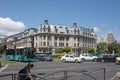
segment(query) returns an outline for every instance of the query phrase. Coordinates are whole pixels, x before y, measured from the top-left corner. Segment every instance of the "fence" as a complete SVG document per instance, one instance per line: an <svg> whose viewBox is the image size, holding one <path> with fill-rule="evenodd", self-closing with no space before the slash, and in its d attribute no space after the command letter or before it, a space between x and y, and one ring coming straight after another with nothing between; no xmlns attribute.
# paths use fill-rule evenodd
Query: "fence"
<svg viewBox="0 0 120 80"><path fill-rule="evenodd" d="M68 70L67 72L67 70L55 72L48 74L44 74L38 73L36 76L36 80L106 80L106 72L105 68L99 68L101 69L96 69L92 71L89 71L89 72L85 70L77 71ZM0 80L19 80L19 78L17 74L3 74L5 75L0 75ZM25 75L23 74L18 74L21 75Z"/></svg>

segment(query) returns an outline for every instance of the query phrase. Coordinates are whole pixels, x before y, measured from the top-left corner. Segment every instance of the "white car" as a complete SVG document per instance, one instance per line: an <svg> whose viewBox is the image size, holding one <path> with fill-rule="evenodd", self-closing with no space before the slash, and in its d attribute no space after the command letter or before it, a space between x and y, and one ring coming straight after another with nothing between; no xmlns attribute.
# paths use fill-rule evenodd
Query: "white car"
<svg viewBox="0 0 120 80"><path fill-rule="evenodd" d="M62 55L61 61L64 62L77 62L75 63L81 62L81 61L80 57L77 57L73 55L64 55L63 57Z"/></svg>
<svg viewBox="0 0 120 80"><path fill-rule="evenodd" d="M94 56L88 53L82 53L82 55L81 53L79 57L83 60L82 61L90 60L93 61L96 61L98 57L96 56Z"/></svg>

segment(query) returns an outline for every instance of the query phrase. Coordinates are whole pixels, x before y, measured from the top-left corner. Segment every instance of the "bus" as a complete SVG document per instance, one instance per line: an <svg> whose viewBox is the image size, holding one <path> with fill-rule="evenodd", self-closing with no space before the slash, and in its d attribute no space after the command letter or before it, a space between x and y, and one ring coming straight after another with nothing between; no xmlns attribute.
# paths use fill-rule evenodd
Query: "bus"
<svg viewBox="0 0 120 80"><path fill-rule="evenodd" d="M8 60L17 61L37 61L37 59L35 55L35 48L27 47L16 47L16 49L10 49L6 50L5 58Z"/></svg>

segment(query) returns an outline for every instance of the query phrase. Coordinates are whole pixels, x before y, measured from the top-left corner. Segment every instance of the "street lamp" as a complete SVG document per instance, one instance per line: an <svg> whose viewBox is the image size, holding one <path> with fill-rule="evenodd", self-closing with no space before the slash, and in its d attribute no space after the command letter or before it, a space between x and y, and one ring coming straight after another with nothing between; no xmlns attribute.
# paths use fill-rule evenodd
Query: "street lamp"
<svg viewBox="0 0 120 80"><path fill-rule="evenodd" d="M7 58L6 55L7 43L7 38L4 38L4 43L3 47L5 58L4 56L5 60Z"/></svg>
<svg viewBox="0 0 120 80"><path fill-rule="evenodd" d="M34 48L34 36L32 35L30 35L31 41L31 47Z"/></svg>
<svg viewBox="0 0 120 80"><path fill-rule="evenodd" d="M15 53L14 56L14 60L16 60L16 57L15 57L17 53L16 46L17 37L14 37L14 43L15 41L14 46Z"/></svg>

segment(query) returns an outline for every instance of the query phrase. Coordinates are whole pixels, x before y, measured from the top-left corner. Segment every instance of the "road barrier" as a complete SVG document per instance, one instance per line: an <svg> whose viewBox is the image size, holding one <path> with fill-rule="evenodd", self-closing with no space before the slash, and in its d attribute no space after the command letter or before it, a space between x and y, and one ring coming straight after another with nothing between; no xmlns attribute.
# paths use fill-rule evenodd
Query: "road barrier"
<svg viewBox="0 0 120 80"><path fill-rule="evenodd" d="M106 72L105 68L98 68L100 69L96 69L92 71L80 70L81 71L67 70L54 72L49 74L39 73L36 75L34 76L36 76L36 80L106 80ZM19 75L26 75L24 74L3 74L5 75L0 75L0 80L19 80ZM100 74L101 72L101 76Z"/></svg>

